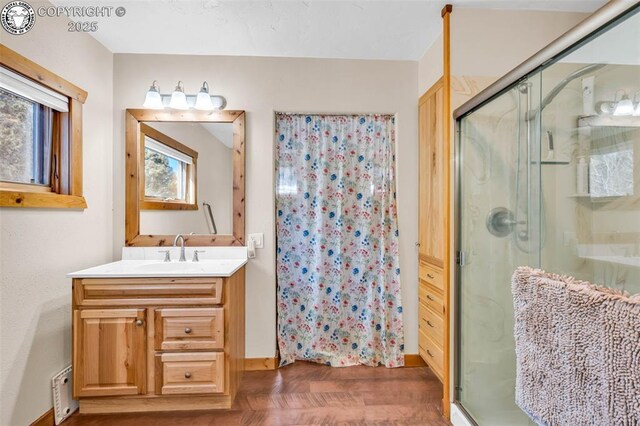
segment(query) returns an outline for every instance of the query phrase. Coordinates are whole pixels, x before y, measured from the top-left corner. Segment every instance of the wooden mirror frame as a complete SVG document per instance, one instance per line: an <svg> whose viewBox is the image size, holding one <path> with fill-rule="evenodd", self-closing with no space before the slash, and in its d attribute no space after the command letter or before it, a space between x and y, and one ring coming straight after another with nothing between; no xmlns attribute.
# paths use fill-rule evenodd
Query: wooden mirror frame
<svg viewBox="0 0 640 426"><path fill-rule="evenodd" d="M143 153L141 149L140 130L141 122L205 122L228 123L233 124L233 230L231 235L216 235L212 234L184 235L185 245L194 246L244 246L245 220L245 112L241 110L233 110L212 112L192 111L171 111L147 109L127 109L125 113L125 122L126 128L125 145L125 246L172 246L176 235L140 235L140 204L141 168Z"/></svg>

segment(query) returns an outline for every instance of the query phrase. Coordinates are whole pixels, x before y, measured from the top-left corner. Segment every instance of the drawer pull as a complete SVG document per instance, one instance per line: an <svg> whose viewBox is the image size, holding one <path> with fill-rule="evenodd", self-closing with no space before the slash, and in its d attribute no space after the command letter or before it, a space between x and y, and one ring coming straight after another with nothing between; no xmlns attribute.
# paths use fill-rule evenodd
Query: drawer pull
<svg viewBox="0 0 640 426"><path fill-rule="evenodd" d="M138 326L142 326L143 325L143 321L141 319L137 319L139 320L136 320L135 324Z"/></svg>
<svg viewBox="0 0 640 426"><path fill-rule="evenodd" d="M191 372L185 372L184 376L186 379L190 379L192 376Z"/></svg>
<svg viewBox="0 0 640 426"><path fill-rule="evenodd" d="M427 348L427 351L426 351L429 356L433 358L434 356Z"/></svg>
<svg viewBox="0 0 640 426"><path fill-rule="evenodd" d="M434 301L434 298L429 294L427 294L427 299L432 300L430 301Z"/></svg>
<svg viewBox="0 0 640 426"><path fill-rule="evenodd" d="M434 326L428 319L426 322L429 326L433 328Z"/></svg>
<svg viewBox="0 0 640 426"><path fill-rule="evenodd" d="M185 334L190 334L192 331L192 329L188 327L187 326L184 330Z"/></svg>
<svg viewBox="0 0 640 426"><path fill-rule="evenodd" d="M427 277L431 279L434 279L435 278L432 274L428 273L427 272Z"/></svg>

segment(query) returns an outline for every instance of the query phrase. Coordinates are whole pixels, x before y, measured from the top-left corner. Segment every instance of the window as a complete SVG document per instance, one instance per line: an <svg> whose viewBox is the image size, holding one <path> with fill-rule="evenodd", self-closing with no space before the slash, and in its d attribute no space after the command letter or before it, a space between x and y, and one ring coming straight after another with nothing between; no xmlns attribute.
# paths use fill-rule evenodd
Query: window
<svg viewBox="0 0 640 426"><path fill-rule="evenodd" d="M0 44L0 143L0 207L86 208L86 203L82 195L82 126L82 104L88 95L82 90Z"/></svg>
<svg viewBox="0 0 640 426"><path fill-rule="evenodd" d="M147 136L145 139L145 197L150 198L157 198L166 201L180 201L187 202L188 172L189 167L193 164L192 158Z"/></svg>
<svg viewBox="0 0 640 426"><path fill-rule="evenodd" d="M196 197L196 164L198 153L195 151L146 124L141 124L141 136L144 143L144 191L141 198L141 209L180 210L197 210Z"/></svg>
<svg viewBox="0 0 640 426"><path fill-rule="evenodd" d="M3 124L0 128L0 160L3 166L0 170L0 181L6 182L39 185L49 189L52 158L51 154L53 110L46 106L26 98L0 87L0 120Z"/></svg>

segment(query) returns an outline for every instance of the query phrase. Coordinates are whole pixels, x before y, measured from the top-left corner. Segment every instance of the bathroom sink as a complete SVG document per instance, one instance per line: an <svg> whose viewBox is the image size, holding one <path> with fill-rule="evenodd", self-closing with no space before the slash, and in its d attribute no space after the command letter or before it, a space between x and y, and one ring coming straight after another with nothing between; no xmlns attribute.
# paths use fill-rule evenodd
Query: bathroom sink
<svg viewBox="0 0 640 426"><path fill-rule="evenodd" d="M194 250L198 249L201 254L200 261L196 262L189 260L185 262L180 262L176 260L179 256L179 249L171 247L172 262L160 261L157 247L150 247L136 248L124 248L123 253L123 260L97 266L68 274L69 278L150 277L229 277L247 263L246 247L189 247L186 255L187 259L192 259Z"/></svg>
<svg viewBox="0 0 640 426"><path fill-rule="evenodd" d="M198 262L158 262L139 264L134 269L146 272L171 273L188 273L192 272L202 274L208 271L215 272L220 269L227 269L231 262L227 260L205 260Z"/></svg>

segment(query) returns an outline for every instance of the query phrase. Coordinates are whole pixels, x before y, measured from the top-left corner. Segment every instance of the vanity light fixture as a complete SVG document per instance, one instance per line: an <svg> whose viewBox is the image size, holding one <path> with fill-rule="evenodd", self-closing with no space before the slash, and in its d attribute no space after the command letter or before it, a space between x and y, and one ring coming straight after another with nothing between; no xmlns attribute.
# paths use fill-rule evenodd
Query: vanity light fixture
<svg viewBox="0 0 640 426"><path fill-rule="evenodd" d="M186 110L190 108L187 102L186 96L184 92L184 85L182 81L178 81L177 85L172 94L169 106L171 109Z"/></svg>
<svg viewBox="0 0 640 426"><path fill-rule="evenodd" d="M204 81L199 93L197 95L195 105L195 109L199 110L210 111L214 109L214 106L212 102L211 97L209 93L209 87L208 82Z"/></svg>
<svg viewBox="0 0 640 426"><path fill-rule="evenodd" d="M160 93L160 90L156 80L154 80L151 86L147 92L145 98L143 105L144 108L153 109L163 109L164 107Z"/></svg>
<svg viewBox="0 0 640 426"><path fill-rule="evenodd" d="M616 99L618 93L622 92L621 99L615 103L615 107L613 111L613 116L623 116L632 115L634 112L634 107L633 103L627 94L623 90L619 90L616 94Z"/></svg>
<svg viewBox="0 0 640 426"><path fill-rule="evenodd" d="M163 109L167 107L172 109L185 110L192 108L203 111L223 110L226 105L226 100L224 97L210 94L208 82L204 81L198 95L189 95L184 92L184 84L180 80L171 95L167 94L161 94L157 81L154 80L145 97L143 107L151 109Z"/></svg>

